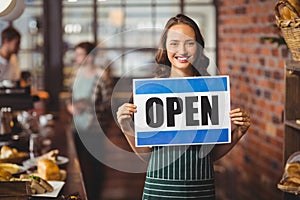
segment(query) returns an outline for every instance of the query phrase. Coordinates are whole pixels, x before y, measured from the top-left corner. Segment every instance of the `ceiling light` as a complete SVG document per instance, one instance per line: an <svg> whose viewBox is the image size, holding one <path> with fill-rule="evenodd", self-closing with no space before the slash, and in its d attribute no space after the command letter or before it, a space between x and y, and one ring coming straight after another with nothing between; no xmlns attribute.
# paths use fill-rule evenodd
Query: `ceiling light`
<svg viewBox="0 0 300 200"><path fill-rule="evenodd" d="M12 21L19 17L23 12L25 8L25 0L6 0L4 1L2 0L0 4L0 20Z"/></svg>

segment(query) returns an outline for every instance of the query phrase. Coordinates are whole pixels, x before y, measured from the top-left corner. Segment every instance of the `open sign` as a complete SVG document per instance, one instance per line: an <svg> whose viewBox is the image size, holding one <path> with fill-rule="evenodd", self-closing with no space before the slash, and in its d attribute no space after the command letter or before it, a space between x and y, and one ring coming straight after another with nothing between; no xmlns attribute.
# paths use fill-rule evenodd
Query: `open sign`
<svg viewBox="0 0 300 200"><path fill-rule="evenodd" d="M136 146L153 146L176 145L208 144L223 143L227 143L231 142L231 125L229 113L230 109L230 99L229 76L212 76L208 77L174 78L152 79L133 79L134 99L134 103L137 107L137 111L134 116L136 142Z"/></svg>

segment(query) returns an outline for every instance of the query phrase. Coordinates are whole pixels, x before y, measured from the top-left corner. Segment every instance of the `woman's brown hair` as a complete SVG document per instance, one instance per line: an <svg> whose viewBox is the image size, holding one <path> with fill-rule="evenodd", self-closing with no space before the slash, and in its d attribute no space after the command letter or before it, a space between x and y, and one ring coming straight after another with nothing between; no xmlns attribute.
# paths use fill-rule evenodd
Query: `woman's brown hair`
<svg viewBox="0 0 300 200"><path fill-rule="evenodd" d="M85 50L86 54L86 55L91 54L95 55L93 54L95 54L94 48L95 50L96 46L94 43L88 42L82 42L78 44L77 44L75 48L75 49L77 48L81 48Z"/></svg>
<svg viewBox="0 0 300 200"><path fill-rule="evenodd" d="M165 27L162 34L159 45L159 48L156 54L155 60L157 65L154 72L156 77L169 77L171 68L171 64L167 56L166 44L167 36L169 30L172 26L180 24L185 24L189 26L194 30L196 38L197 46L197 55L195 60L192 64L193 70L195 76L208 76L209 74L207 71L207 67L209 63L209 59L203 54L203 50L205 46L205 43L203 37L197 24L190 18L182 14L179 14L174 17L170 18L165 26Z"/></svg>

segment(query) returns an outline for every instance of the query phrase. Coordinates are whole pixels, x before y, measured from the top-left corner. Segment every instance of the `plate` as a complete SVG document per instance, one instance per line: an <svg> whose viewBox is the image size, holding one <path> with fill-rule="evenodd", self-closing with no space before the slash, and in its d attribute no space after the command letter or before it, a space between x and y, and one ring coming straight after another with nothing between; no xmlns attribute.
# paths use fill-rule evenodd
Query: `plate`
<svg viewBox="0 0 300 200"><path fill-rule="evenodd" d="M59 156L58 157L56 163L56 164L61 165L65 164L69 162L69 159L67 157Z"/></svg>
<svg viewBox="0 0 300 200"><path fill-rule="evenodd" d="M49 184L53 186L54 190L51 192L47 192L43 194L34 194L30 196L39 197L51 197L56 198L61 190L65 183L66 182L60 181L47 181Z"/></svg>
<svg viewBox="0 0 300 200"><path fill-rule="evenodd" d="M39 158L38 156L37 158L25 160L23 163L23 166L27 167L25 168L30 168L35 166L37 165L37 161ZM57 159L56 163L57 165L61 165L65 164L69 162L69 159L66 157L62 156L58 156Z"/></svg>
<svg viewBox="0 0 300 200"><path fill-rule="evenodd" d="M20 174L26 172L27 168L26 168L22 166L16 165L18 164L8 163L0 163L0 168L2 168L7 171L8 171L13 175Z"/></svg>

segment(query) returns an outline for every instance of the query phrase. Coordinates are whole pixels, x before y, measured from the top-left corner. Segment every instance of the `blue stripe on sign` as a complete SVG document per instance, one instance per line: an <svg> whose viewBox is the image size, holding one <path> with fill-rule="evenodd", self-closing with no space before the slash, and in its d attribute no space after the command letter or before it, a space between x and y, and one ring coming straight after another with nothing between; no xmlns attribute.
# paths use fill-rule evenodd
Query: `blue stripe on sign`
<svg viewBox="0 0 300 200"><path fill-rule="evenodd" d="M201 143L203 144L208 143L225 142L229 142L228 131L228 129L206 129L202 130L179 130L175 131L143 132L137 132L137 145L156 145L177 144L184 144Z"/></svg>
<svg viewBox="0 0 300 200"><path fill-rule="evenodd" d="M225 77L220 77L212 78L214 77L209 78L199 77L200 78L184 79L164 79L162 80L158 79L140 80L136 80L135 83L135 87L136 89L135 94L151 94L172 93L184 93L193 92L226 91L228 90L227 85L227 78Z"/></svg>

